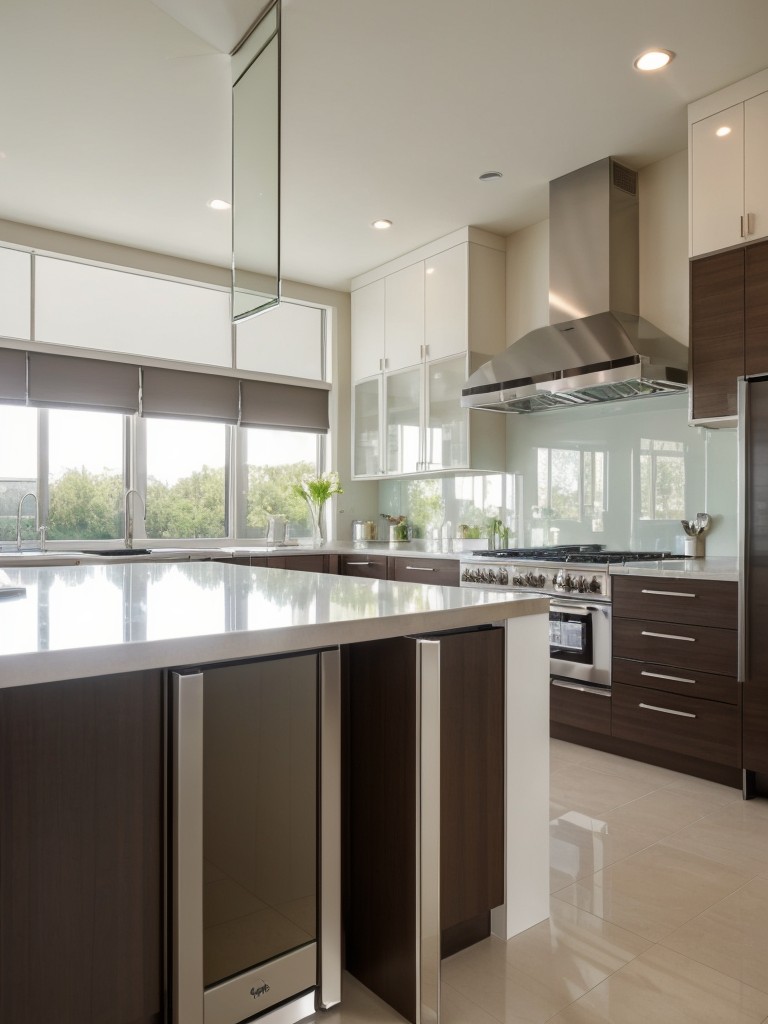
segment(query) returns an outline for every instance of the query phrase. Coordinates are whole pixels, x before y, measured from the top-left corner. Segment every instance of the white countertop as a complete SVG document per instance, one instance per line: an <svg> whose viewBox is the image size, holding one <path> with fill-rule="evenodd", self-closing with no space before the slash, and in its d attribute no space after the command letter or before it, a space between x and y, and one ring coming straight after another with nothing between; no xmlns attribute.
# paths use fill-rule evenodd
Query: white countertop
<svg viewBox="0 0 768 1024"><path fill-rule="evenodd" d="M678 579L691 578L739 582L738 563L735 557L716 556L707 558L672 559L620 565L610 565L610 575L630 575Z"/></svg>
<svg viewBox="0 0 768 1024"><path fill-rule="evenodd" d="M184 666L480 624L548 611L548 599L533 595L385 581L196 561L154 562L4 569L10 583L26 587L26 595L0 597L0 687L170 666Z"/></svg>

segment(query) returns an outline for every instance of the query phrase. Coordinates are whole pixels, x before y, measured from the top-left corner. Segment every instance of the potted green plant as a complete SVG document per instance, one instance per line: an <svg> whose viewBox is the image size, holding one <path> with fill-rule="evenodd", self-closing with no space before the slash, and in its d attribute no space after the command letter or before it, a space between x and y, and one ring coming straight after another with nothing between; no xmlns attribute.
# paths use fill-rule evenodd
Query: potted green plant
<svg viewBox="0 0 768 1024"><path fill-rule="evenodd" d="M313 545L322 546L325 542L325 524L323 514L323 508L325 504L333 495L343 493L338 475L334 470L314 477L304 477L299 484L294 485L294 493L305 500L308 506L312 530Z"/></svg>

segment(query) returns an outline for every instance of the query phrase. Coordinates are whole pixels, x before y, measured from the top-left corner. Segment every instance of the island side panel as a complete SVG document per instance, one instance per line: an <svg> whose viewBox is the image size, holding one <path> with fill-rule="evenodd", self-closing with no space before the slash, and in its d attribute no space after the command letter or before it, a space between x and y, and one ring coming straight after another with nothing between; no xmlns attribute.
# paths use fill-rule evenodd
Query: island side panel
<svg viewBox="0 0 768 1024"><path fill-rule="evenodd" d="M541 614L506 620L505 769L505 903L491 912L491 927L494 935L506 940L549 917L549 615L546 607Z"/></svg>
<svg viewBox="0 0 768 1024"><path fill-rule="evenodd" d="M0 1021L16 1024L35 1024L52 1019L58 1024L157 1024L163 1017L162 888L162 680L159 672L141 672L0 690Z"/></svg>

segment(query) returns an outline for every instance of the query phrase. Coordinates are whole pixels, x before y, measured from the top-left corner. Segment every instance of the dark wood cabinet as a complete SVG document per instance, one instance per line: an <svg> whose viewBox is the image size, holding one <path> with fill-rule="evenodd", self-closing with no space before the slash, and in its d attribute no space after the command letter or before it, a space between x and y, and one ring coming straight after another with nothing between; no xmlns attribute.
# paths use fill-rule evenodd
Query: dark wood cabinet
<svg viewBox="0 0 768 1024"><path fill-rule="evenodd" d="M559 680L553 680L550 684L550 722L586 732L607 735L611 735L611 691L585 688L578 685ZM552 736L559 734L557 728L551 728Z"/></svg>
<svg viewBox="0 0 768 1024"><path fill-rule="evenodd" d="M339 574L367 578L386 579L388 572L388 560L386 555L380 554L370 554L366 551L360 551L360 553L339 555Z"/></svg>
<svg viewBox="0 0 768 1024"><path fill-rule="evenodd" d="M745 254L745 374L750 375L768 374L768 242L763 242L747 247Z"/></svg>
<svg viewBox="0 0 768 1024"><path fill-rule="evenodd" d="M163 943L163 692L160 672L147 672L0 689L0 1021L9 1024L36 1024L49 1019L59 1024L159 1024L164 1020Z"/></svg>
<svg viewBox="0 0 768 1024"><path fill-rule="evenodd" d="M615 740L626 741L652 751L666 751L679 757L678 770L714 777L708 766L741 769L741 695L737 677L738 647L738 595L736 582L617 575L613 582L614 605L611 734Z"/></svg>
<svg viewBox="0 0 768 1024"><path fill-rule="evenodd" d="M459 586L460 565L458 560L450 559L402 557L390 557L390 578L394 580L446 586Z"/></svg>
<svg viewBox="0 0 768 1024"><path fill-rule="evenodd" d="M346 852L344 909L347 969L410 1021L417 1018L416 904L418 875L417 769L419 755L416 639L404 637L353 645L346 652L345 777ZM496 627L434 636L440 643L440 918L443 957L490 934L490 910L504 902L504 631Z"/></svg>
<svg viewBox="0 0 768 1024"><path fill-rule="evenodd" d="M744 374L744 249L738 249L692 261L690 271L690 369L692 394L691 411L693 420L735 416L737 412L737 377Z"/></svg>
<svg viewBox="0 0 768 1024"><path fill-rule="evenodd" d="M768 373L768 240L691 261L690 269L690 362L692 397L691 408L693 420L733 417L737 414L737 378L745 374L750 376Z"/></svg>

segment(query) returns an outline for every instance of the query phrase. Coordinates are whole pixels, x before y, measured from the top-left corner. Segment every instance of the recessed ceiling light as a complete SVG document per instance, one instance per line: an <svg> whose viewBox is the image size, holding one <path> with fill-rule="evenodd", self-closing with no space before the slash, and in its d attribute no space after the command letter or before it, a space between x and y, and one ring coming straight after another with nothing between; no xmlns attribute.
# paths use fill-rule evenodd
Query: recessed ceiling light
<svg viewBox="0 0 768 1024"><path fill-rule="evenodd" d="M379 230L383 230L387 229L392 226L392 221L385 219L379 219L372 222L372 227Z"/></svg>
<svg viewBox="0 0 768 1024"><path fill-rule="evenodd" d="M488 171L490 172L485 172L479 175L479 181L491 181L499 179L503 177L502 172L498 171Z"/></svg>
<svg viewBox="0 0 768 1024"><path fill-rule="evenodd" d="M634 67L639 70L644 71L652 71L661 69L669 64L675 55L672 51L661 49L652 49L645 52L636 58L634 62Z"/></svg>
<svg viewBox="0 0 768 1024"><path fill-rule="evenodd" d="M717 137L724 137L730 134L732 130L729 126L722 126L717 129L715 133Z"/></svg>
<svg viewBox="0 0 768 1024"><path fill-rule="evenodd" d="M220 211L223 210L227 210L231 208L231 203L224 200L218 199L212 199L207 202L207 206L212 209Z"/></svg>

